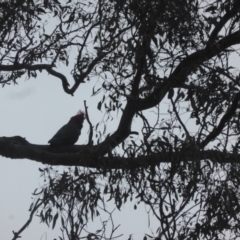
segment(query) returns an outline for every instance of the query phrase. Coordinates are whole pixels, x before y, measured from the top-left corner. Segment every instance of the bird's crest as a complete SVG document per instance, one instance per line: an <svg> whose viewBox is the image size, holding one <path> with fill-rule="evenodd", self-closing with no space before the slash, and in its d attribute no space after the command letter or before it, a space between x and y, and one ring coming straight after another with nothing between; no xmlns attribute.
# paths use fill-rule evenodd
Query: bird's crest
<svg viewBox="0 0 240 240"><path fill-rule="evenodd" d="M72 117L71 117L70 121L75 121L84 120L85 118L85 113L84 112L80 110L80 111L77 112L77 115L76 115Z"/></svg>
<svg viewBox="0 0 240 240"><path fill-rule="evenodd" d="M82 118L83 119L85 119L85 112L84 112L80 110L78 111L76 116L78 116Z"/></svg>

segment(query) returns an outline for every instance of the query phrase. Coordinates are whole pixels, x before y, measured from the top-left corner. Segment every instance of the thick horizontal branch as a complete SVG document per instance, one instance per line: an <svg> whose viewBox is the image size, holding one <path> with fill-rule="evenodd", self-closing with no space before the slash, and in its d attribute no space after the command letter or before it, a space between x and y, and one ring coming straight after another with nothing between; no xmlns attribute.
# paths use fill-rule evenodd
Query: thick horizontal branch
<svg viewBox="0 0 240 240"><path fill-rule="evenodd" d="M182 154L172 152L156 153L146 156L139 156L134 158L130 158L115 156L111 156L109 157L100 155L96 150L96 146L91 147L83 145L67 146L59 148L46 145L37 145L31 144L21 137L18 136L14 137L0 137L0 155L12 159L27 159L45 164L53 165L74 166L79 166L93 168L118 169L123 169L146 168L150 166L155 166L161 163L170 163L175 160L180 161L192 161L209 159L213 162L224 163L240 163L240 154L234 154L213 150L199 151L195 149L191 151L186 151Z"/></svg>

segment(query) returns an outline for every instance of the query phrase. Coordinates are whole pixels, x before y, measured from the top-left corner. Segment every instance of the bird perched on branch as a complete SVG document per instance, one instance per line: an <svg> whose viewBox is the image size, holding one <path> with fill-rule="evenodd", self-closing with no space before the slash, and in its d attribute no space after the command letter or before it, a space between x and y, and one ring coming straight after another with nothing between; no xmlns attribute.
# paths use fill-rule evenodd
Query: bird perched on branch
<svg viewBox="0 0 240 240"><path fill-rule="evenodd" d="M83 122L85 118L85 113L81 111L79 111L78 114L72 117L71 118L67 124L66 124L61 128L58 131L48 142L51 146L55 146L72 145L76 143L81 133L81 130L83 126Z"/></svg>

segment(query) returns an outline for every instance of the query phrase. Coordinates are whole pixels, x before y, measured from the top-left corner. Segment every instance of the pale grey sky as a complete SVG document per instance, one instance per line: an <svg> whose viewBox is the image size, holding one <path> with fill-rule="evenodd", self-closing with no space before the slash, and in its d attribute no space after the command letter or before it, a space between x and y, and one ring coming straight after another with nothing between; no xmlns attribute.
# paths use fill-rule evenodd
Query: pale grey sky
<svg viewBox="0 0 240 240"><path fill-rule="evenodd" d="M36 144L47 144L48 140L52 137L61 126L68 122L69 118L74 115L79 109L84 110L83 100L87 100L90 117L94 124L98 122L104 115L96 109L101 96L91 97L92 93L92 88L96 82L82 84L76 92L73 97L63 92L61 81L43 72L38 74L37 79L32 78L29 80L22 79L18 81L19 85L6 86L0 89L0 110L1 114L0 129L0 136L14 136L19 135L26 138L29 142ZM13 236L12 231L18 231L28 219L29 215L28 209L32 201L31 194L41 183L40 175L38 168L44 165L28 160L16 160L0 157L0 213L1 239L10 240ZM120 214L116 209L114 216L116 225L121 224L117 234L125 234L119 239L128 239L129 234L133 234L134 240L142 239L145 233L151 234L148 224L148 217L143 206L140 210L134 211L133 208L134 202L125 206ZM40 219L35 217L33 223L22 233L22 240L39 240L37 239L49 240L59 236L61 231L56 227L53 231L44 224L39 224ZM88 140L87 132L89 127L85 120L82 132L77 144L85 144ZM57 66L56 70L60 70L68 79L72 80L69 68L66 68ZM116 129L118 121L109 122L109 126L108 133ZM101 226L98 220L90 231L98 230ZM239 57L232 60L235 65L239 64ZM156 223L151 226L155 234L157 227ZM138 127L134 124L133 132Z"/></svg>
<svg viewBox="0 0 240 240"><path fill-rule="evenodd" d="M60 81L45 73L40 73L37 79L23 80L19 80L18 85L6 86L0 89L0 109L1 115L0 136L14 136L18 135L24 137L30 142L36 144L47 144L48 141L63 124L67 123L70 117L76 114L79 109L84 109L83 101L87 99L88 110L93 123L97 123L103 116L97 109L97 103L101 96L91 97L93 84L82 84L73 97L64 93ZM1 193L0 216L1 238L5 240L13 238L12 230L18 231L28 219L29 214L28 210L31 203L31 194L41 183L39 168L44 165L28 160L16 160L0 157L0 185ZM124 233L124 236L119 239L128 239L129 234L134 233L134 239L142 239L145 233L151 233L148 227L148 218L143 206L137 211L133 210L134 201L124 206L122 212L115 210L114 218L117 224L122 224L116 234ZM43 224L39 224L40 218L35 218L32 224L22 233L22 239L48 239L48 240L61 234L57 226L53 231ZM77 144L85 144L88 140L87 132L89 127L85 120L82 132ZM113 126L108 131L113 131L117 126L119 120L108 123ZM61 68L62 72L70 79L72 79L68 69ZM102 227L98 220L93 227L96 230ZM112 204L109 210L114 209ZM154 232L157 227L153 227ZM94 230L89 227L89 231Z"/></svg>

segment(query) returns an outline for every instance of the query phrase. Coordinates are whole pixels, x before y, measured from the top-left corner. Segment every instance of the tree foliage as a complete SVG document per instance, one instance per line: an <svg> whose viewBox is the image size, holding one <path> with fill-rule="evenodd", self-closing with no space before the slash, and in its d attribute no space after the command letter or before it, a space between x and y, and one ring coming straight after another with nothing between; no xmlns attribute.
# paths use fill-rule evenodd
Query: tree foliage
<svg viewBox="0 0 240 240"><path fill-rule="evenodd" d="M144 203L159 223L156 236L146 235L144 239L226 239L236 239L240 234L239 161L239 99L240 75L237 67L240 38L240 2L236 0L181 0L177 1L159 0L130 0L66 1L50 0L28 1L13 0L0 2L1 30L0 83L3 87L7 84L13 84L25 75L30 79L46 71L61 82L65 93L73 95L76 90L86 84L94 84L93 95L101 95L101 100L93 107L105 113L105 118L99 122L92 123L91 115L87 117L90 131L88 144L57 149L31 144L20 137L0 138L0 152L2 156L14 158L24 158L50 164L41 170L41 175L46 181L42 188L35 190L36 201L31 208L31 214L37 212L42 221L54 229L57 220L61 223L62 239L110 239L114 239L117 228L113 224L111 234L107 237L105 222L98 232L86 233L85 228L90 219L96 219L102 212L109 213L111 223L112 213L107 208L107 200L113 201L117 209L121 210L125 202L134 201L136 210L139 203ZM59 64L68 65L72 58L73 49L76 53L74 65L71 70L72 80L67 79L58 69ZM120 116L113 134L108 131L108 122L116 118ZM54 169L52 165L68 165L64 172L60 173ZM132 121L140 123L141 129L136 129ZM14 234L15 240L25 228Z"/></svg>

